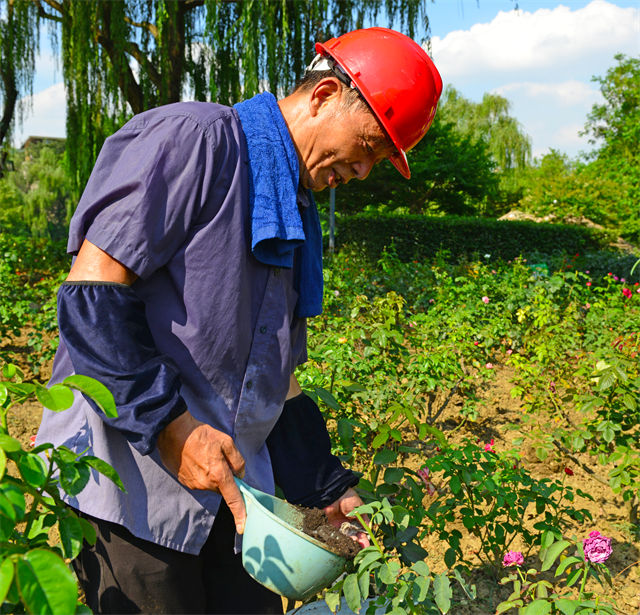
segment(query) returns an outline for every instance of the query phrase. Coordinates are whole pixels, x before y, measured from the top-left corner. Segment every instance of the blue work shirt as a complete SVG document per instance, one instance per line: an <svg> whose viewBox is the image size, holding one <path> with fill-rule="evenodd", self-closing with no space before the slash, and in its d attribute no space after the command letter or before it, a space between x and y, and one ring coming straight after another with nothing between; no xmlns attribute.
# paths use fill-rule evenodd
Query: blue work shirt
<svg viewBox="0 0 640 615"><path fill-rule="evenodd" d="M192 416L232 436L246 463L246 481L267 492L275 488L265 439L280 416L294 368L306 360L306 321L293 316L297 300L292 270L269 267L256 260L251 252L247 145L235 110L211 103L175 103L137 115L105 142L70 225L68 252L76 255L85 238L140 276L132 287L144 302L148 323L159 352L171 358L181 373L181 393ZM60 413L45 411L37 439L103 458L117 470L128 492L122 493L106 478L93 472L88 486L78 495L65 501L89 515L123 525L136 536L186 553L198 553L208 536L221 499L215 492L186 489L165 469L156 450L143 457L117 430L105 424L79 393L71 409ZM54 363L51 384L75 373L62 339ZM300 191L300 206L313 206Z"/></svg>

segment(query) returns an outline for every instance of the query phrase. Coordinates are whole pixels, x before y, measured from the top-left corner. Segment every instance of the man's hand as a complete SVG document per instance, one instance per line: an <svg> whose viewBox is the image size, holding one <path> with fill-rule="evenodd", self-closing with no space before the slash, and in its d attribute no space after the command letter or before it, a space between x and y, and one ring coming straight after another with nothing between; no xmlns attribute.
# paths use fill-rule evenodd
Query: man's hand
<svg viewBox="0 0 640 615"><path fill-rule="evenodd" d="M180 483L191 489L210 490L221 494L234 516L237 533L243 534L246 516L243 498L234 480L234 475L243 476L245 463L243 458L235 446L231 437L224 433L195 419L189 412L185 412L166 426L159 435L157 445L161 458L166 468L177 477Z"/></svg>
<svg viewBox="0 0 640 615"><path fill-rule="evenodd" d="M349 488L340 498L328 506L323 509L330 523L339 528L344 522L357 523L357 518L353 517L346 517L356 507L363 505L363 502L354 489ZM354 538L363 548L368 547L370 544L367 534L363 531L357 534Z"/></svg>

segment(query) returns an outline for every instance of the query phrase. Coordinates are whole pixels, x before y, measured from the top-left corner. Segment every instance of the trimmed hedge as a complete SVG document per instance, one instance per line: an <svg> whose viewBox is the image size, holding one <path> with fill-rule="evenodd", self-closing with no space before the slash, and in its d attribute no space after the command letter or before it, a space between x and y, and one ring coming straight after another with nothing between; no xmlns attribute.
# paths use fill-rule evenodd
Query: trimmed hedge
<svg viewBox="0 0 640 615"><path fill-rule="evenodd" d="M578 226L532 222L528 221L508 221L471 217L430 217L418 215L387 215L358 214L351 216L341 216L336 223L336 242L338 246L353 244L362 246L369 257L378 258L384 249L393 245L400 260L422 259L434 256L438 251L447 250L455 260L464 255L468 256L490 254L494 258L510 259L531 254L581 254L606 248L613 238L610 232Z"/></svg>

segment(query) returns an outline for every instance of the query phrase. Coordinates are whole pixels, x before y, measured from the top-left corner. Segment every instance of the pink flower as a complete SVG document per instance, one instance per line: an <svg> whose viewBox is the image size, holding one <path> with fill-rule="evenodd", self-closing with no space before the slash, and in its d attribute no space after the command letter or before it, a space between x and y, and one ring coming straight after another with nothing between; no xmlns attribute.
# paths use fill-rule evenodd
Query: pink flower
<svg viewBox="0 0 640 615"><path fill-rule="evenodd" d="M622 290L622 294L627 298L631 298L632 296L632 292L631 290L627 288L623 288Z"/></svg>
<svg viewBox="0 0 640 615"><path fill-rule="evenodd" d="M495 439L491 439L489 443L485 444L484 449L485 452L496 452L493 450L494 440Z"/></svg>
<svg viewBox="0 0 640 615"><path fill-rule="evenodd" d="M493 369L494 367L492 363L488 362L488 364L487 362L485 366L486 368L487 369Z"/></svg>
<svg viewBox="0 0 640 615"><path fill-rule="evenodd" d="M584 307L587 309L590 309L591 305L590 303L586 303Z"/></svg>
<svg viewBox="0 0 640 615"><path fill-rule="evenodd" d="M515 565L516 566L523 566L524 560L522 553L517 551L508 551L503 558L503 566L507 567Z"/></svg>
<svg viewBox="0 0 640 615"><path fill-rule="evenodd" d="M564 470L565 474L569 476L573 476L574 475L574 471L570 468L569 467L565 467Z"/></svg>
<svg viewBox="0 0 640 615"><path fill-rule="evenodd" d="M589 287L592 285L591 281L587 281L589 282L586 282L586 286Z"/></svg>
<svg viewBox="0 0 640 615"><path fill-rule="evenodd" d="M489 297L485 296L484 297L483 295L482 300L485 304L488 304L490 301Z"/></svg>
<svg viewBox="0 0 640 615"><path fill-rule="evenodd" d="M423 482L427 491L428 495L434 495L436 492L436 487L430 480L430 473L429 468L425 467L418 470L417 473L420 478Z"/></svg>
<svg viewBox="0 0 640 615"><path fill-rule="evenodd" d="M479 345L479 342L478 341L474 341L474 345L477 346Z"/></svg>
<svg viewBox="0 0 640 615"><path fill-rule="evenodd" d="M35 446L36 436L37 435L33 435L29 437L30 446L33 447Z"/></svg>
<svg viewBox="0 0 640 615"><path fill-rule="evenodd" d="M593 563L602 563L606 561L612 553L611 540L610 538L604 536L597 531L594 531L590 533L588 538L583 539L583 547L586 559Z"/></svg>
<svg viewBox="0 0 640 615"><path fill-rule="evenodd" d="M511 355L513 351L512 349L508 349L506 352L507 355Z"/></svg>

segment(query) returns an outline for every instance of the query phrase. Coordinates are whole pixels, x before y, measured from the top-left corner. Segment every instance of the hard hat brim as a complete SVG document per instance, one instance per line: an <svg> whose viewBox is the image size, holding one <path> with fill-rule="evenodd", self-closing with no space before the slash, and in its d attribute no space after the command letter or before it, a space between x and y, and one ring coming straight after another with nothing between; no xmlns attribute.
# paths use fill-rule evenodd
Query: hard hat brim
<svg viewBox="0 0 640 615"><path fill-rule="evenodd" d="M403 150L397 148L397 151L392 154L388 159L391 163L406 179L410 179L411 174L407 159L406 154Z"/></svg>

